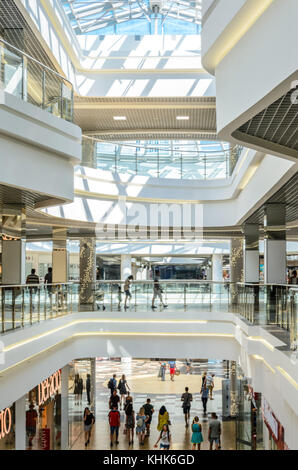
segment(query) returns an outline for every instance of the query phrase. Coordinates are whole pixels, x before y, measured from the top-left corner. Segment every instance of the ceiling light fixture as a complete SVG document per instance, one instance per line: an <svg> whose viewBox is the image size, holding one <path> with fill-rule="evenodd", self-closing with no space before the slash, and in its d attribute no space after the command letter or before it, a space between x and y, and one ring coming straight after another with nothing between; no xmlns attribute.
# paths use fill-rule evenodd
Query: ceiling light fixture
<svg viewBox="0 0 298 470"><path fill-rule="evenodd" d="M189 116L176 116L176 119L179 120L189 120Z"/></svg>
<svg viewBox="0 0 298 470"><path fill-rule="evenodd" d="M126 120L126 116L113 116L113 119L116 120Z"/></svg>

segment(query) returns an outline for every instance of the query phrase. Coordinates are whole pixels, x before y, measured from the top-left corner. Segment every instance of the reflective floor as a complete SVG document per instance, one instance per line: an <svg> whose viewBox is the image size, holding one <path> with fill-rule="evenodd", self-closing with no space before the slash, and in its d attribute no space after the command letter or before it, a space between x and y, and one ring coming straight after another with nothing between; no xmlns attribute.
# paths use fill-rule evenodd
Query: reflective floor
<svg viewBox="0 0 298 470"><path fill-rule="evenodd" d="M158 378L159 362L147 360L133 360L127 363L105 360L97 360L96 421L88 450L100 449L105 450L110 449L110 442L108 418L108 402L110 394L106 383L113 373L117 373L117 380L123 374L125 374L132 393L134 404L134 409L137 413L148 397L150 397L155 410L152 421L150 437L145 439L145 445L140 448L136 434L133 447L129 446L127 436L123 433L125 416L124 411L121 411L121 424L119 436L119 444L112 448L121 450L130 449L152 449L159 435L157 428L158 410L164 404L170 414L173 449L186 450L192 448L191 439L192 433L190 427L186 428L181 403L181 395L187 385L193 395L193 401L191 409L191 421L194 416L199 416L202 427L204 441L201 446L202 451L209 449L208 437L208 424L211 412L215 411L221 421L222 407L221 381L225 376L226 372L224 363L215 361L211 363L201 362L194 363L190 374L186 374L186 365L182 362L176 362L181 372L180 376L176 376L174 382L170 381L168 372L164 383ZM82 419L83 409L87 404L86 395L84 391L82 405L75 405L73 393L70 397L70 413L73 421L72 430L74 441L70 448L74 450L85 449ZM208 400L207 408L208 414L204 417L200 393L202 373L206 370L215 374L214 400ZM222 426L221 448L227 450L235 450L235 423L230 421L223 421ZM77 363L76 369L84 379L86 372L83 364Z"/></svg>

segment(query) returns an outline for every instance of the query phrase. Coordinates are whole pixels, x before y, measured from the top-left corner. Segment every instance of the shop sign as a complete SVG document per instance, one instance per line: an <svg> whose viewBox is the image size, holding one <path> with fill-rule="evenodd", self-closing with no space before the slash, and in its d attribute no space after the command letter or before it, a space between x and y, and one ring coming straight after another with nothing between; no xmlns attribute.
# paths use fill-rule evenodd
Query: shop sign
<svg viewBox="0 0 298 470"><path fill-rule="evenodd" d="M10 408L6 408L0 412L0 440L10 433L12 425L12 417Z"/></svg>
<svg viewBox="0 0 298 470"><path fill-rule="evenodd" d="M262 410L264 419L268 427L270 428L273 435L278 442L279 436L279 423L278 421L273 414L273 413L266 400L262 397Z"/></svg>
<svg viewBox="0 0 298 470"><path fill-rule="evenodd" d="M40 406L44 404L49 398L53 396L58 392L61 382L61 369L53 374L48 378L42 382L38 385L38 405Z"/></svg>
<svg viewBox="0 0 298 470"><path fill-rule="evenodd" d="M40 435L41 449L44 450L50 450L50 429L48 428L42 428L40 431Z"/></svg>

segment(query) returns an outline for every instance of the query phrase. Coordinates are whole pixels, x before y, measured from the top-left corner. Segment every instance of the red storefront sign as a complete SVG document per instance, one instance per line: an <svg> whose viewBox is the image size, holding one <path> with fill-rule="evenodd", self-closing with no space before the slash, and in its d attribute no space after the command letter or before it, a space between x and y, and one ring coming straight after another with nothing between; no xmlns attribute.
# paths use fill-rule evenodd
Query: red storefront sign
<svg viewBox="0 0 298 470"><path fill-rule="evenodd" d="M268 403L264 397L262 397L262 412L264 421L269 431L270 436L272 437L276 444L278 450L285 450L284 433L284 428L274 414Z"/></svg>
<svg viewBox="0 0 298 470"><path fill-rule="evenodd" d="M42 428L40 431L40 437L41 449L44 450L50 450L50 429L48 428Z"/></svg>

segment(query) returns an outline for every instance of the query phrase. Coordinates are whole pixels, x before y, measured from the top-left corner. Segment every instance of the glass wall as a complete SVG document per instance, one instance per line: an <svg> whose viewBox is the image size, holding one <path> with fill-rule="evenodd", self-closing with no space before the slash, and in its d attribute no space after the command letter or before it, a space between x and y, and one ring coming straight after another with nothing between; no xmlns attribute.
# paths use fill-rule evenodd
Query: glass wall
<svg viewBox="0 0 298 470"><path fill-rule="evenodd" d="M223 179L227 178L231 175L240 155L242 148L237 146L231 148L229 143L217 141L182 141L184 140L162 141L156 140L128 142L108 142L95 140L85 136L84 139L90 139L96 142L97 164L98 169L119 173L124 173L132 176L137 175L146 176L152 178L195 179Z"/></svg>

